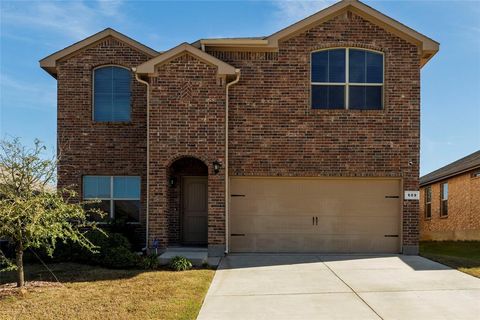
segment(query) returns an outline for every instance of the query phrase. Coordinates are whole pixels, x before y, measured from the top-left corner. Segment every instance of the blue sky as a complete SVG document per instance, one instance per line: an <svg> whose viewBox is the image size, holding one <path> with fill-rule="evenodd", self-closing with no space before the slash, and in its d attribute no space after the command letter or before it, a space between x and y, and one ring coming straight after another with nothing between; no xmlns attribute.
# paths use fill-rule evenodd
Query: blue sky
<svg viewBox="0 0 480 320"><path fill-rule="evenodd" d="M0 1L0 137L10 136L21 137L26 144L39 137L51 150L55 150L56 132L56 81L38 66L38 60L52 53L107 27L111 27L157 50L166 50L184 41L191 42L201 38L220 37L255 36L268 35L331 4L336 1L114 1ZM441 43L441 51L422 70L421 167L422 175L470 153L480 149L480 18L480 0L474 1L364 1L375 8Z"/></svg>

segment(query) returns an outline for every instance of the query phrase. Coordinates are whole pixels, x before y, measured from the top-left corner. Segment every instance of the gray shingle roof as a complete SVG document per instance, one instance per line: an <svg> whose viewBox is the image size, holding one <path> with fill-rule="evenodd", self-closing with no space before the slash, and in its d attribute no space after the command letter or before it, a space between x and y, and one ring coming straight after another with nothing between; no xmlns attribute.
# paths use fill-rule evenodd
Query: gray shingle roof
<svg viewBox="0 0 480 320"><path fill-rule="evenodd" d="M454 176L459 174L476 168L480 168L480 150L449 164L430 173L421 177L420 178L420 186L432 183L448 177Z"/></svg>

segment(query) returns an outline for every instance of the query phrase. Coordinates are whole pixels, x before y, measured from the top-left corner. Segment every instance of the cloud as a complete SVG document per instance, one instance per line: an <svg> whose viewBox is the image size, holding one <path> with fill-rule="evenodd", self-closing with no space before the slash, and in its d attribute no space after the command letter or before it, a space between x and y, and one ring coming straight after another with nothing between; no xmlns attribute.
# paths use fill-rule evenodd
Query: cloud
<svg viewBox="0 0 480 320"><path fill-rule="evenodd" d="M275 13L276 23L280 26L284 27L303 19L331 5L337 1L325 0L297 1L293 0L278 0L273 2L274 7L276 7Z"/></svg>
<svg viewBox="0 0 480 320"><path fill-rule="evenodd" d="M5 29L10 29L22 27L33 30L41 30L45 32L52 32L71 39L79 40L98 31L104 22L113 20L117 21L124 18L120 10L123 2L119 0L97 0L95 1L41 1L29 2L7 3L2 6L2 23Z"/></svg>

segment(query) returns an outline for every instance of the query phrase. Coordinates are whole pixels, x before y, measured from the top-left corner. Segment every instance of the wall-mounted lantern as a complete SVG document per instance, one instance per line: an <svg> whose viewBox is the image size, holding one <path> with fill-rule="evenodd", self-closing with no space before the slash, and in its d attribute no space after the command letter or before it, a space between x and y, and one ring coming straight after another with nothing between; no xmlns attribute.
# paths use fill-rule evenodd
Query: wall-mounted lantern
<svg viewBox="0 0 480 320"><path fill-rule="evenodd" d="M173 176L172 175L169 179L169 187L173 188L174 187L175 187L177 182L177 178Z"/></svg>
<svg viewBox="0 0 480 320"><path fill-rule="evenodd" d="M213 167L215 175L216 174L218 174L221 168L221 163L219 161L215 160L213 163Z"/></svg>

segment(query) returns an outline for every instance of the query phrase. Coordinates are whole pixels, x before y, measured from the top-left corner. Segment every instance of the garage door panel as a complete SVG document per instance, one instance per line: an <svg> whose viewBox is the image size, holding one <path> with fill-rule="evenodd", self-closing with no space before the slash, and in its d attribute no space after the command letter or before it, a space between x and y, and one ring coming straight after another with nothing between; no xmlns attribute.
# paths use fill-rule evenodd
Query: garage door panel
<svg viewBox="0 0 480 320"><path fill-rule="evenodd" d="M237 236L231 237L231 246L236 248L235 252L265 252L300 252L305 253L312 252L327 253L331 252L340 253L357 253L359 249L363 252L374 253L390 253L389 248L396 248L398 245L398 238L385 238L381 236L351 235L325 235L303 234L292 234L288 235L284 234L248 234L244 236Z"/></svg>
<svg viewBox="0 0 480 320"><path fill-rule="evenodd" d="M381 217L375 216L358 218L354 215L344 215L340 217L330 216L325 217L320 215L318 225L316 231L321 234L332 234L336 235L343 234L378 234L383 236L385 234L398 234L398 225L392 222L392 217Z"/></svg>
<svg viewBox="0 0 480 320"><path fill-rule="evenodd" d="M313 225L313 216L311 215L306 216L304 215L297 216L279 215L236 215L231 217L231 229L232 233L238 233L242 234L251 233L274 233L278 234L284 233L288 234L295 233L312 233L317 232Z"/></svg>
<svg viewBox="0 0 480 320"><path fill-rule="evenodd" d="M400 235L400 181L395 179L333 178L279 178L275 177L253 178L241 178L231 179L230 229L236 236L231 237L231 252L399 252L399 238L386 236ZM312 225L313 217L318 217L318 224Z"/></svg>

